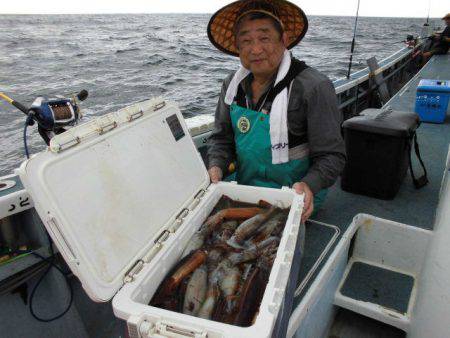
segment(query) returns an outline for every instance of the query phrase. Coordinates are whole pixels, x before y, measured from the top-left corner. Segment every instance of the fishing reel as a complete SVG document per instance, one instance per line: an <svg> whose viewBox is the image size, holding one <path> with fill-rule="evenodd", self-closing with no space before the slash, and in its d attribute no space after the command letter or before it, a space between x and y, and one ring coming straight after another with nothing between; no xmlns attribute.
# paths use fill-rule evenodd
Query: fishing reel
<svg viewBox="0 0 450 338"><path fill-rule="evenodd" d="M408 34L405 41L404 39L404 42L407 46L409 48L413 48L417 45L418 41L418 37L416 37L413 35L409 34L409 36Z"/></svg>
<svg viewBox="0 0 450 338"><path fill-rule="evenodd" d="M52 137L65 131L69 127L76 125L79 120L82 116L79 106L79 102L83 101L88 97L88 93L86 90L82 90L81 92L71 98L65 98L61 97L53 98L37 97L27 112L32 116L32 120L37 122L39 133L46 143L48 145Z"/></svg>
<svg viewBox="0 0 450 338"><path fill-rule="evenodd" d="M23 104L14 100L2 93L0 93L0 98L4 99L8 102L27 115L26 126L34 125L35 121L38 125L38 132L48 146L52 137L63 132L68 128L77 124L77 123L82 116L79 106L79 102L84 101L88 96L87 90L83 90L70 98L59 97L53 98L39 97L35 99L30 108L25 107ZM24 133L25 150L28 157L28 150L26 144L26 127Z"/></svg>

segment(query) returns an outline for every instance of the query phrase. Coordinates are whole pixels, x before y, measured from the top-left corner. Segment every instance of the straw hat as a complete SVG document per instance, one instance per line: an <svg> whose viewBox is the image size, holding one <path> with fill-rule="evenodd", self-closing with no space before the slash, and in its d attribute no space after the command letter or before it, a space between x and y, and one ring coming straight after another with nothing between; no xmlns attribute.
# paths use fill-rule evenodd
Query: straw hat
<svg viewBox="0 0 450 338"><path fill-rule="evenodd" d="M450 18L450 13L449 13L445 15L442 19L443 20Z"/></svg>
<svg viewBox="0 0 450 338"><path fill-rule="evenodd" d="M235 46L235 41L234 30L235 24L242 16L251 12L262 12L271 16L280 21L288 37L288 49L290 49L300 42L306 33L308 28L308 22L305 14L299 7L292 3L284 0L243 0L236 1L222 8L215 13L210 20L207 28L208 36L213 45L220 50L228 54L235 56L239 56L238 52Z"/></svg>

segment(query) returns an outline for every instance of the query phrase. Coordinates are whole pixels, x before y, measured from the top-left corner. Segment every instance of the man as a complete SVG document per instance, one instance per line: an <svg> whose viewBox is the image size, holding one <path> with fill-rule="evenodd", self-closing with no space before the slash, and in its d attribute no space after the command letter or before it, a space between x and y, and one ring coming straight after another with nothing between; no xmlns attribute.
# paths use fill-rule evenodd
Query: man
<svg viewBox="0 0 450 338"><path fill-rule="evenodd" d="M222 51L240 58L242 67L224 80L215 116L215 126L208 144L209 175L213 184L223 179L231 162L236 162L236 181L241 184L279 188L287 185L306 196L302 222L306 220L319 208L325 197L327 188L333 184L345 165L345 150L340 130L341 118L334 88L330 80L316 70L293 58L288 50L297 44L307 31L307 19L302 10L288 1L246 0L235 2L219 10L211 19L208 26L208 35L212 43Z"/></svg>
<svg viewBox="0 0 450 338"><path fill-rule="evenodd" d="M450 46L450 13L449 13L441 19L446 21L446 28L440 33L435 33L433 36L433 44L430 51L424 52L423 55L424 60L422 61L425 63L434 55L442 55L447 54Z"/></svg>

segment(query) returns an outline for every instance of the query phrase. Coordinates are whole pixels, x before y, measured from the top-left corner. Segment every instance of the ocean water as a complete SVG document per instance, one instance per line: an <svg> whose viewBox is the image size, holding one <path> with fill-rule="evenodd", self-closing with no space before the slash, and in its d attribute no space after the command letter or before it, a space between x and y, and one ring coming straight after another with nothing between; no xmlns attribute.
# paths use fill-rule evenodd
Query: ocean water
<svg viewBox="0 0 450 338"><path fill-rule="evenodd" d="M223 78L240 65L238 59L221 53L210 44L206 34L206 28L210 14L144 14L134 15L0 15L0 91L29 106L36 96L70 95L85 88L90 92L89 98L83 102L84 120L116 110L132 103L156 96L161 96L179 103L185 117L213 113ZM350 17L336 17L310 16L309 21L309 30L302 42L293 49L293 54L324 73L333 80L344 76L347 71L354 19ZM402 41L408 34L419 34L425 20L404 18L360 18L353 67L354 71L365 67L366 59L375 55L379 61L403 47ZM0 100L0 175L9 174L24 158L22 138L24 115ZM30 151L35 152L44 148L35 126L28 130ZM439 26L440 22L435 20L434 25Z"/></svg>

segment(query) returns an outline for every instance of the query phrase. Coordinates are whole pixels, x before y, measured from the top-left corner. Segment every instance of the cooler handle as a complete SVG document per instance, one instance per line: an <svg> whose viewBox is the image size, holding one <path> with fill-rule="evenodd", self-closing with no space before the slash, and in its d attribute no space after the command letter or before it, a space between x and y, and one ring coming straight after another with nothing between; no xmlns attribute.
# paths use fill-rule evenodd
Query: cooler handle
<svg viewBox="0 0 450 338"><path fill-rule="evenodd" d="M180 325L169 324L171 323L158 322L155 328L158 334L166 337L187 338L207 338L207 332L179 326Z"/></svg>
<svg viewBox="0 0 450 338"><path fill-rule="evenodd" d="M66 239L60 230L59 227L58 223L54 217L52 216L47 220L47 224L49 228L50 232L52 232L55 238L61 247L58 247L59 250L61 250L66 253L70 260L75 261L77 260L76 256L74 252Z"/></svg>

